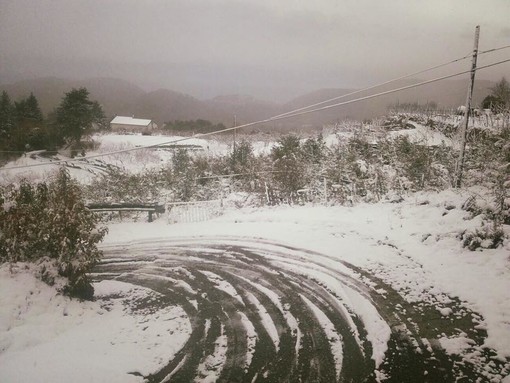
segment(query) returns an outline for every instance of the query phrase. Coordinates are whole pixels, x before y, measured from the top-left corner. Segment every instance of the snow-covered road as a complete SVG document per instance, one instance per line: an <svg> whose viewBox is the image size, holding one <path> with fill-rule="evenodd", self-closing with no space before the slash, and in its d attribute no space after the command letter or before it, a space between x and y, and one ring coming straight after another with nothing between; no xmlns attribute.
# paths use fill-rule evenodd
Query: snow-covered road
<svg viewBox="0 0 510 383"><path fill-rule="evenodd" d="M10 382L21 382L47 376L46 381L173 381L177 382L254 381L328 381L443 382L470 381L510 383L510 275L508 242L498 249L471 252L461 246L460 234L480 228L483 221L460 208L473 193L450 192L418 194L401 203L360 204L354 207L326 206L290 206L232 209L209 221L171 224L166 216L152 223L138 222L111 223L104 245L105 259L93 273L98 301L81 305L50 294L40 283L29 287L25 280L0 269L0 305L0 376ZM38 335L49 329L51 335L40 340ZM117 320L122 325L103 331ZM71 308L62 317L62 306Z"/></svg>
<svg viewBox="0 0 510 383"><path fill-rule="evenodd" d="M105 248L106 258L94 275L95 279L115 279L155 291L167 298L166 304L180 306L187 313L192 329L187 343L162 369L146 377L150 381L194 381L198 382L237 381L247 382L266 381L314 382L323 381L386 381L390 382L419 381L449 382L462 375L473 381L485 371L481 357L491 357L491 352L482 348L486 333L480 326L481 316L464 307L459 300L444 294L436 294L442 305L442 315L433 302L409 303L395 290L375 275L339 259L304 249L287 246L268 240L213 236L197 238L177 238L130 242L128 251L125 245L112 245ZM447 353L441 338L466 342L468 349L482 352L477 363L466 363L462 356ZM502 370L503 362L496 366Z"/></svg>

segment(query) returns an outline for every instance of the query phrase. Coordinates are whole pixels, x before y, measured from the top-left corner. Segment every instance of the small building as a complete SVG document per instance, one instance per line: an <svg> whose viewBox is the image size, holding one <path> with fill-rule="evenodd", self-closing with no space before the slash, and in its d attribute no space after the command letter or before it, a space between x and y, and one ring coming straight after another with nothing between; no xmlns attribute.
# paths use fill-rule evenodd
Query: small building
<svg viewBox="0 0 510 383"><path fill-rule="evenodd" d="M120 116L116 116L110 123L111 131L124 132L138 132L145 133L150 132L157 129L157 125L153 121L149 119L139 119L132 117Z"/></svg>

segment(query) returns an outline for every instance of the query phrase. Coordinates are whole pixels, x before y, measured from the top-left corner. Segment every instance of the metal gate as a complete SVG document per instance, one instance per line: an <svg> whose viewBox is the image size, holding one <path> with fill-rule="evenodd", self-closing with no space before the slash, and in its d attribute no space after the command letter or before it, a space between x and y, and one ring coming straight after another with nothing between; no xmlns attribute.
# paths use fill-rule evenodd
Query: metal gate
<svg viewBox="0 0 510 383"><path fill-rule="evenodd" d="M168 223L189 223L206 221L222 214L223 210L223 203L221 199L216 200L203 201L189 202L177 202L167 203L168 219Z"/></svg>

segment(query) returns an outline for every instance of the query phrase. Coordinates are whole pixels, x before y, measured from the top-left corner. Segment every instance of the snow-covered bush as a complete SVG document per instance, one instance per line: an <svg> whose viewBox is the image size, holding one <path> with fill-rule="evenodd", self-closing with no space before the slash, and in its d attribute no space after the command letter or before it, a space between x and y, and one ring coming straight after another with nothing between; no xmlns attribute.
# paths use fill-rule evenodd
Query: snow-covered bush
<svg viewBox="0 0 510 383"><path fill-rule="evenodd" d="M499 224L510 224L510 129L504 129L500 131L479 130L469 143L469 147L466 153L466 176L464 177L466 186L483 185L492 191L492 201L481 208L481 212L488 218Z"/></svg>
<svg viewBox="0 0 510 383"><path fill-rule="evenodd" d="M0 262L40 262L41 259L50 260L56 268L59 274L69 280L63 292L73 296L84 298L91 298L94 290L87 279L86 273L96 264L102 254L97 245L105 236L107 228L97 228L98 218L85 207L80 188L76 181L72 180L65 169L61 169L52 181L35 185L23 181L17 186L12 185L7 189L2 190L0 196ZM46 282L52 282L52 278L47 277Z"/></svg>
<svg viewBox="0 0 510 383"><path fill-rule="evenodd" d="M160 189L158 184L159 176L156 171L147 171L137 174L130 173L124 170L116 168L112 168L106 173L102 174L95 178L91 184L84 186L84 194L87 200L95 202L103 202L107 201L118 202L153 202L158 200L160 195Z"/></svg>
<svg viewBox="0 0 510 383"><path fill-rule="evenodd" d="M465 247L472 251L479 249L495 249L502 245L505 237L505 233L501 228L497 227L492 227L486 226L481 229L478 229L473 232L467 232L462 234L461 239L463 243L463 247Z"/></svg>

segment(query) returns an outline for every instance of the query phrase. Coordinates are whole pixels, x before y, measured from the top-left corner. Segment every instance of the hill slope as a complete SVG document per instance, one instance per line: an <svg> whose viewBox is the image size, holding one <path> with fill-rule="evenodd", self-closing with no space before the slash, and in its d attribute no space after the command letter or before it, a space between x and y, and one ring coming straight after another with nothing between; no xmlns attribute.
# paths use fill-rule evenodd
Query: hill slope
<svg viewBox="0 0 510 383"><path fill-rule="evenodd" d="M351 90L334 88L317 90L300 96L284 104L279 104L258 100L250 96L237 95L219 96L209 100L200 100L189 95L166 89L147 92L125 80L110 78L95 78L84 80L72 80L51 77L31 80L26 80L0 86L0 90L6 90L14 101L27 96L32 92L38 99L45 115L56 107L66 92L74 88L85 87L89 90L91 98L100 102L107 116L126 115L152 119L161 124L166 121L204 119L231 126L235 115L239 124L263 119L349 93ZM273 126L317 126L347 118L359 120L368 119L383 115L387 112L388 106L397 103L420 103L435 102L442 107L454 107L464 104L467 90L467 79L440 82L323 111L278 122ZM482 80L475 83L474 104L478 105L489 92L494 83ZM372 90L370 94L377 93L409 85L416 84L420 80L406 80ZM370 93L363 92L335 102L340 102L368 95Z"/></svg>

